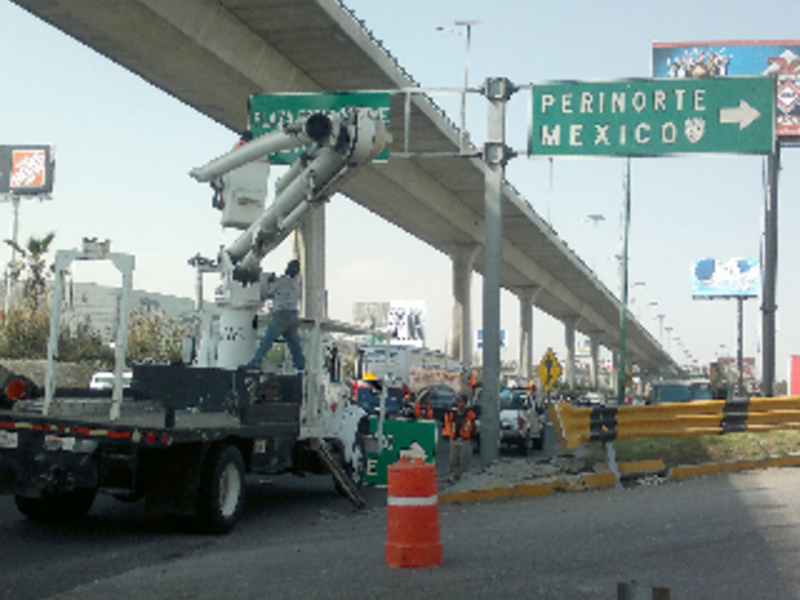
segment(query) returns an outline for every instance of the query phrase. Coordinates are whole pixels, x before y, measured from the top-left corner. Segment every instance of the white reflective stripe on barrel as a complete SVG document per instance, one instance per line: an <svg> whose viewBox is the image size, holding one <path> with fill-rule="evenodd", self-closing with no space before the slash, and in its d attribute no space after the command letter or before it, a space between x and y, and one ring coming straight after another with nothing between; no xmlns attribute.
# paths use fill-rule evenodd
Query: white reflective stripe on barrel
<svg viewBox="0 0 800 600"><path fill-rule="evenodd" d="M438 504L438 495L422 497L387 497L387 504L394 506L429 506Z"/></svg>

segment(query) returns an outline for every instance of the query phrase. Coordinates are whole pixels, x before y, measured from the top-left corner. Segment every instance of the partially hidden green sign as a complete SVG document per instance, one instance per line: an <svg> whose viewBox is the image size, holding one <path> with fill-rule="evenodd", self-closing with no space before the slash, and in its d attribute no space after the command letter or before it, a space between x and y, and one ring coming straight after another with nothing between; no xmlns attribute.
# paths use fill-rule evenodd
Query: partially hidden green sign
<svg viewBox="0 0 800 600"><path fill-rule="evenodd" d="M390 94L383 92L328 92L322 93L265 94L251 95L249 101L249 128L255 138L277 128L279 124L305 118L314 113L321 112L333 117L343 115L349 107L368 108L383 120L388 128L390 117ZM290 164L300 156L305 148L296 148L270 156L270 161L279 164ZM388 150L384 150L375 161L384 161L388 159Z"/></svg>
<svg viewBox="0 0 800 600"><path fill-rule="evenodd" d="M774 81L772 77L732 77L707 79L657 79L604 82L576 82L533 85L532 125L528 152L533 155L652 155L694 153L749 153L762 154L772 152L775 144Z"/></svg>
<svg viewBox="0 0 800 600"><path fill-rule="evenodd" d="M383 435L379 442L379 453L367 453L367 468L365 476L365 483L382 486L387 484L389 466L399 461L402 454L406 453L422 459L428 463L435 463L438 430L436 420L415 420L399 418L391 418L384 421ZM370 433L377 434L378 430L378 417L372 416L370 420Z"/></svg>

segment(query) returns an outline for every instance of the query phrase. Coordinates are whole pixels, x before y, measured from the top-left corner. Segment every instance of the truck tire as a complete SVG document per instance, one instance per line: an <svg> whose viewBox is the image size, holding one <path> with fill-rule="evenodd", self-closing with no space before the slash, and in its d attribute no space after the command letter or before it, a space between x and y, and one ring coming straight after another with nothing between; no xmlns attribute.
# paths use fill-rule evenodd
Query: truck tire
<svg viewBox="0 0 800 600"><path fill-rule="evenodd" d="M35 521L58 522L72 522L84 517L90 510L96 496L97 490L93 488L77 488L68 492L54 493L43 492L41 496L33 498L20 496L15 496L15 503L19 511L28 518Z"/></svg>
<svg viewBox="0 0 800 600"><path fill-rule="evenodd" d="M200 530L207 533L224 534L229 533L237 523L243 511L245 492L245 465L240 451L234 445L221 445L212 447L207 458L200 489L197 522Z"/></svg>
<svg viewBox="0 0 800 600"><path fill-rule="evenodd" d="M345 461L344 456L344 450L338 449L336 453L336 458L348 477L352 482L356 488L360 490L363 486L365 480L367 464L366 459L365 442L362 433L357 433L355 445L358 447L353 450L359 453L354 465ZM336 491L342 496L347 496L347 492L342 487L334 475L333 480Z"/></svg>

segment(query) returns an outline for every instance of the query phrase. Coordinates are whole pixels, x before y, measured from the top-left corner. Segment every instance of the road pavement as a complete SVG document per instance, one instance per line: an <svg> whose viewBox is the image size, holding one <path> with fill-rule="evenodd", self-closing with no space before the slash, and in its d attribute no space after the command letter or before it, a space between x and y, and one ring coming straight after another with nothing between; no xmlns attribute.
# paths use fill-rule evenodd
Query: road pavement
<svg viewBox="0 0 800 600"><path fill-rule="evenodd" d="M103 497L84 522L69 526L48 526L29 522L17 515L9 498L0 498L0 598L19 600L52 598L88 600L135 596L155 600L241 598L372 598L406 600L413 597L471 598L615 599L617 583L634 580L645 586L669 587L672 599L741 600L757 598L800 600L800 469L790 468L717 475L650 486L439 506L440 533L444 551L444 565L425 569L398 569L385 566L386 519L385 490L365 490L371 508L358 512L334 492L329 476L258 478L249 480L247 511L232 535L220 537L191 534L167 520L146 517L142 503L125 504Z"/></svg>

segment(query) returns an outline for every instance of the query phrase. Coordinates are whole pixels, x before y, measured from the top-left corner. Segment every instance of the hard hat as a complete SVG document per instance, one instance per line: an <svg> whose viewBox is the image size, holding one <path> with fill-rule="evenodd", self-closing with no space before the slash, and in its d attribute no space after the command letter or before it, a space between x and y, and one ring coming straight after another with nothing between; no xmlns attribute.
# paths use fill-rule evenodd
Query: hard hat
<svg viewBox="0 0 800 600"><path fill-rule="evenodd" d="M363 379L365 381L377 381L377 379L376 375L372 372L366 372L368 373L364 374Z"/></svg>

